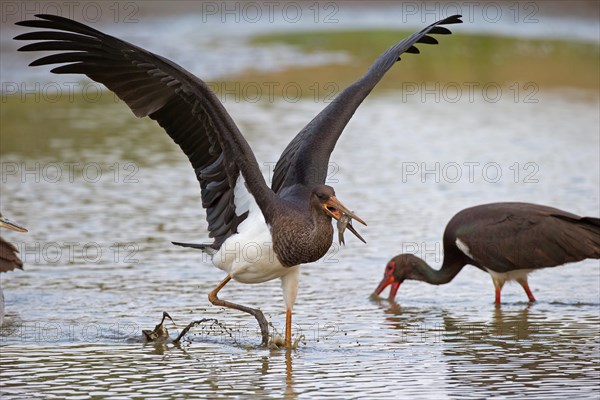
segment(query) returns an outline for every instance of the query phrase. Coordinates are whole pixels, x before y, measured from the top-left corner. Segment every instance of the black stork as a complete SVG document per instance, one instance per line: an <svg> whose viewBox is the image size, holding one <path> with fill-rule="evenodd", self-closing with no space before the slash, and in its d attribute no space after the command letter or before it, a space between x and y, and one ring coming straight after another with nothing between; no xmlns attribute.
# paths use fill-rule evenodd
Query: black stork
<svg viewBox="0 0 600 400"><path fill-rule="evenodd" d="M18 249L12 244L0 237L0 272L8 272L17 269L23 269L23 263L18 255ZM27 232L26 229L7 219L0 214L0 227L20 232ZM0 285L0 327L3 323L4 313L4 294Z"/></svg>
<svg viewBox="0 0 600 400"><path fill-rule="evenodd" d="M32 62L31 66L62 64L51 71L58 74L84 74L93 80L103 84L127 104L138 118L147 116L158 122L189 158L201 187L202 206L206 209L209 235L214 241L208 244L180 244L198 248L212 255L213 264L227 273L226 278L208 295L211 303L250 313L259 321L264 346L268 341L268 329L266 320L261 311L218 299L217 294L231 279L244 283L258 283L281 278L286 308L285 346L291 346L291 318L298 287L299 265L316 261L325 255L331 245L333 237L332 219L353 219L365 223L337 200L333 189L325 184L329 158L340 135L357 108L403 53L419 53L415 43L435 44L439 42L429 34L451 34L450 30L439 25L462 23L458 14L434 23L392 46L380 56L364 75L337 96L334 100L300 131L283 152L275 167L271 188L267 186L251 148L217 97L204 82L173 62L129 43L67 18L51 15L35 15L40 19L17 22L20 26L45 29L18 35L15 40L33 40L37 42L21 47L19 51L68 51L43 57ZM260 247L261 257L244 258L244 250L248 244ZM356 233L351 224L347 228Z"/></svg>
<svg viewBox="0 0 600 400"><path fill-rule="evenodd" d="M449 283L461 270L467 264L473 265L490 274L495 287L495 303L500 304L502 287L506 281L516 281L523 287L531 303L536 300L528 285L528 274L539 269L557 266L590 258L600 259L600 218L583 217L558 209L542 205L513 202L503 202L480 205L465 209L457 213L448 223L443 236L444 259L440 270L434 270L424 260L411 254L400 254L391 259L385 267L384 277L376 289L374 294L379 295L387 286L391 285L389 298L394 298L403 280L417 280L437 285Z"/></svg>

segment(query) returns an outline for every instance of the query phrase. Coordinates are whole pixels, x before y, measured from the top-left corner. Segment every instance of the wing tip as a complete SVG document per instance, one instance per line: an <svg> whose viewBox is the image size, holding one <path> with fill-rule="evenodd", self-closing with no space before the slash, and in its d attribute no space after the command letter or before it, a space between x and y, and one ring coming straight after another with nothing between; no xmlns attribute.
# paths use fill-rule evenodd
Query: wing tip
<svg viewBox="0 0 600 400"><path fill-rule="evenodd" d="M207 250L212 248L212 244L208 243L187 243L172 241L171 243L178 246L183 247L198 249L203 251L207 251Z"/></svg>
<svg viewBox="0 0 600 400"><path fill-rule="evenodd" d="M48 14L34 14L34 17L40 19L28 19L15 22L15 25L20 26L32 27L31 26L31 24L35 24L41 20L51 21L54 20L53 18L64 20L69 20L65 18L60 16Z"/></svg>
<svg viewBox="0 0 600 400"><path fill-rule="evenodd" d="M449 29L439 25L452 24L456 24L464 22L460 19L463 16L459 14L456 14L445 18L434 23L420 32L423 35L413 43L404 53L413 54L420 54L420 50L414 45L418 44L426 44L435 45L440 43L436 38L428 35L437 34L443 34L447 35L452 33ZM395 62L401 61L400 55Z"/></svg>
<svg viewBox="0 0 600 400"><path fill-rule="evenodd" d="M450 16L443 19L437 22L436 25L455 24L459 24L464 22L460 19L463 17L461 14L456 14L451 16Z"/></svg>
<svg viewBox="0 0 600 400"><path fill-rule="evenodd" d="M89 36L105 35L99 31L85 24L69 18L58 15L48 14L35 14L36 19L23 20L15 22L15 25L33 28L47 28L56 30L76 33ZM16 39L20 41L25 39Z"/></svg>

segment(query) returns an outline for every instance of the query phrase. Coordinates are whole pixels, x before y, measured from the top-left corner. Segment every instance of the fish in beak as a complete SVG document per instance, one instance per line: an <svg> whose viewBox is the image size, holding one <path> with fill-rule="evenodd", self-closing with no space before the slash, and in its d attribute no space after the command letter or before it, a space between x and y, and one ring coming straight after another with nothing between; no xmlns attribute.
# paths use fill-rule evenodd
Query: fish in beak
<svg viewBox="0 0 600 400"><path fill-rule="evenodd" d="M340 244L345 244L343 234L346 228L350 230L356 237L364 243L367 243L351 224L351 220L353 219L361 223L366 226L367 224L359 217L347 208L335 197L331 196L323 203L323 207L326 213L327 214L338 221L337 225Z"/></svg>

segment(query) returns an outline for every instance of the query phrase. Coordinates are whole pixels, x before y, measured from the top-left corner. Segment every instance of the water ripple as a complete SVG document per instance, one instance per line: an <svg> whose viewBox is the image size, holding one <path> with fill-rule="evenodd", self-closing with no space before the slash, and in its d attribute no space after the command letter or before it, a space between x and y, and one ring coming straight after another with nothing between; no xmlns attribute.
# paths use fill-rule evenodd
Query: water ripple
<svg viewBox="0 0 600 400"><path fill-rule="evenodd" d="M384 263L409 243L432 253L430 261L436 266L441 263L439 243L444 225L455 212L472 204L500 200L521 200L551 204L583 214L598 215L599 137L585 127L599 126L597 105L546 95L542 104L527 108L509 102L497 104L500 110L490 114L486 104L403 104L397 109L398 94L371 98L359 111L332 156L339 169L333 183L339 196L370 224L361 230L368 242L366 246L349 237L345 247L335 246L324 260L302 267L298 299L294 315L294 333L305 336L297 352L260 349L258 328L253 317L209 305L206 294L222 279L222 273L211 266L200 252L172 247L170 240L204 241L206 226L192 169L175 148L143 140L162 154L158 163L140 164L135 185L112 181L40 183L10 179L3 183L3 211L29 228L29 235L2 234L22 247L25 269L2 277L8 312L0 334L0 391L3 398L68 398L263 397L383 398L392 395L412 398L597 398L600 393L600 315L599 262L591 260L535 273L529 281L539 302L529 307L519 286L506 286L502 308L493 307L493 284L487 275L469 266L450 284L437 287L418 282L404 282L395 302L368 299L382 275ZM540 181L533 186L507 179L493 185L481 178L452 184L413 177L402 180L401 162L496 162L506 170L516 162L537 162ZM299 103L302 118L285 122L276 116L290 104L248 108L242 104L228 105L244 124L269 120L258 137L249 137L259 159L268 163L288 141L279 132L298 130L323 104ZM222 298L261 308L270 322L282 333L285 314L279 281L256 285L229 284L222 292ZM233 338L224 330L209 332L195 327L183 345L141 343L141 330L152 328L166 309L180 327L200 318L217 318L232 332ZM55 263L35 251L35 244L80 242L71 260L65 252ZM84 243L95 243L104 256L91 263L81 251ZM128 152L126 140L119 140L120 150L110 158L117 159ZM54 158L62 159L71 149L52 148ZM134 244L126 249L115 259L114 244ZM99 144L100 152L110 154L112 145ZM397 120L402 119L402 135L398 134ZM387 140L373 140L373 131ZM160 140L160 132L145 133ZM168 323L172 335L179 331ZM532 140L523 138L536 131Z"/></svg>

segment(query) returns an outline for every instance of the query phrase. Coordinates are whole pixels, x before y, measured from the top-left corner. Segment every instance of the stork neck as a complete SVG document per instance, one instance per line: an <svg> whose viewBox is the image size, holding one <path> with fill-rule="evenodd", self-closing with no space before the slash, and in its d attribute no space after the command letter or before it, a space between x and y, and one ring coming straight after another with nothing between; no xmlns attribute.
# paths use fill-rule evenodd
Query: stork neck
<svg viewBox="0 0 600 400"><path fill-rule="evenodd" d="M451 281L460 271L465 264L458 262L452 262L445 258L444 262L439 270L435 270L428 264L424 260L417 266L418 274L416 278L418 280L424 281L431 284L438 285L445 284Z"/></svg>

